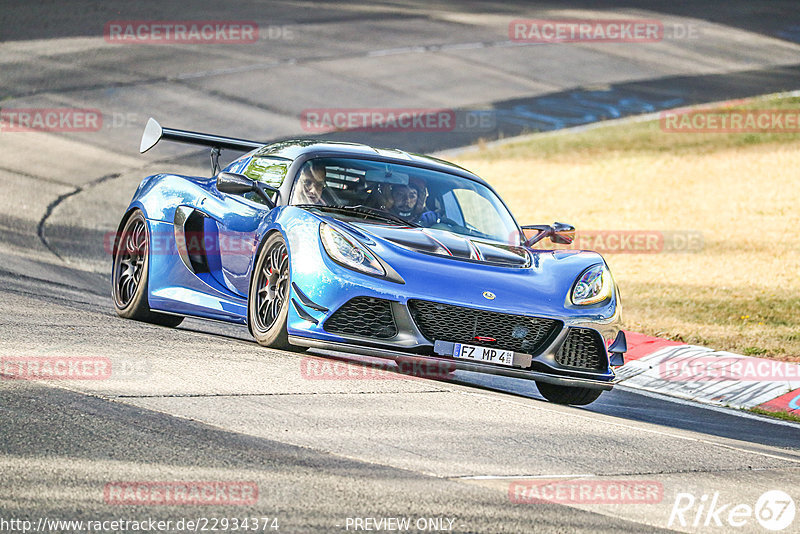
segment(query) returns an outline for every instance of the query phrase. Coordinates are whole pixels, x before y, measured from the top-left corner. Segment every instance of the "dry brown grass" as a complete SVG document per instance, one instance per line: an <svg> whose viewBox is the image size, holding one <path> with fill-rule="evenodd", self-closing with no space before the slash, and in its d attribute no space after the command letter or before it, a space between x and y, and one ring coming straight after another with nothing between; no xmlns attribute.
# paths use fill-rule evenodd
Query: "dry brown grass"
<svg viewBox="0 0 800 534"><path fill-rule="evenodd" d="M800 136L791 134L695 134L662 132L656 122L605 127L581 133L542 137L523 143L485 149L457 158L457 163L481 175L496 187L522 223L569 222L581 230L701 230L705 247L696 253L605 254L620 288L624 305L624 326L631 330L745 354L800 362ZM767 110L779 107L800 108L798 98L759 106Z"/></svg>

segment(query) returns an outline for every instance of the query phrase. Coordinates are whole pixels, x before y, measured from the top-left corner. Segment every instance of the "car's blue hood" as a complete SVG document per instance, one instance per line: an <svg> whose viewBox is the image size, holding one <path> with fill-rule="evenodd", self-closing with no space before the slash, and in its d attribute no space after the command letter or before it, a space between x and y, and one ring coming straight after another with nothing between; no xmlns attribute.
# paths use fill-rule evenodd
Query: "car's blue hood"
<svg viewBox="0 0 800 534"><path fill-rule="evenodd" d="M569 296L576 278L586 269L594 265L605 263L601 255L593 251L563 250L533 250L485 241L440 230L357 221L349 221L313 214L316 219L322 221L334 221L360 239L403 279L405 283L376 282L375 289L381 297L391 300L424 299L489 310L501 310L505 313L565 319L609 320L614 316L617 306L616 295L606 302L588 306L575 306L570 301ZM365 276L349 269L337 270L336 277L326 277L327 286L359 287L364 285ZM299 256L294 264L310 276L318 277L320 270L311 249L303 249L300 245L293 247ZM338 294L327 289L309 297L332 309L342 304L332 296ZM483 260L469 258L469 247L478 248ZM495 295L492 300L484 296L486 292ZM299 245L310 237L296 240ZM315 232L309 227L303 231Z"/></svg>

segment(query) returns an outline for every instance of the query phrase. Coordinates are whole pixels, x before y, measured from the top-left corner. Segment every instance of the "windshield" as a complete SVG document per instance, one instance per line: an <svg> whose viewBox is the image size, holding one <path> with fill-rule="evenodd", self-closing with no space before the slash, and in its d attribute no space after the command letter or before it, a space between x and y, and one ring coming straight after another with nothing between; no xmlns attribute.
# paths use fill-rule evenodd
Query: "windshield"
<svg viewBox="0 0 800 534"><path fill-rule="evenodd" d="M352 217L377 219L386 224L404 224L451 231L459 234L507 243L515 246L520 244L520 233L511 215L497 196L487 187L470 179L438 171L399 164L347 158L318 158L306 162L302 168L293 189L291 204Z"/></svg>

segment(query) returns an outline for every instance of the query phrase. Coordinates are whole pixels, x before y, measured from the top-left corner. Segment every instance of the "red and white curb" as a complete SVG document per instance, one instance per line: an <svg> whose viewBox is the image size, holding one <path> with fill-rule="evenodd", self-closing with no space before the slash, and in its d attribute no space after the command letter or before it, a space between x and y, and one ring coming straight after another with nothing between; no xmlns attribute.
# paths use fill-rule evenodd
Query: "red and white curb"
<svg viewBox="0 0 800 534"><path fill-rule="evenodd" d="M625 356L626 364L616 370L621 385L632 388L698 402L740 409L760 408L765 410L789 413L800 416L800 364L752 357L672 341L630 332L626 332L628 351Z"/></svg>

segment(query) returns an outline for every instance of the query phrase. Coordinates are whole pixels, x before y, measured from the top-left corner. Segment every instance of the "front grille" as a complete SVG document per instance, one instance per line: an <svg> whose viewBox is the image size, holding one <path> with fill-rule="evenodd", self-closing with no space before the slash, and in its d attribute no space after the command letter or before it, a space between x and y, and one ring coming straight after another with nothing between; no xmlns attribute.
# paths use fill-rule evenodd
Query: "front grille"
<svg viewBox="0 0 800 534"><path fill-rule="evenodd" d="M391 307L390 301L367 297L357 297L348 301L331 315L324 324L325 330L332 333L384 339L388 339L397 335L397 328Z"/></svg>
<svg viewBox="0 0 800 534"><path fill-rule="evenodd" d="M607 360L604 341L601 335L596 330L581 328L570 328L565 341L555 356L556 361L563 366L582 369L603 370L607 367Z"/></svg>
<svg viewBox="0 0 800 534"><path fill-rule="evenodd" d="M488 346L530 354L538 354L553 333L561 329L562 323L556 320L500 313L419 300L409 300L408 305L412 316L421 333L432 342L438 340L458 343ZM476 336L495 338L495 342L475 340Z"/></svg>

